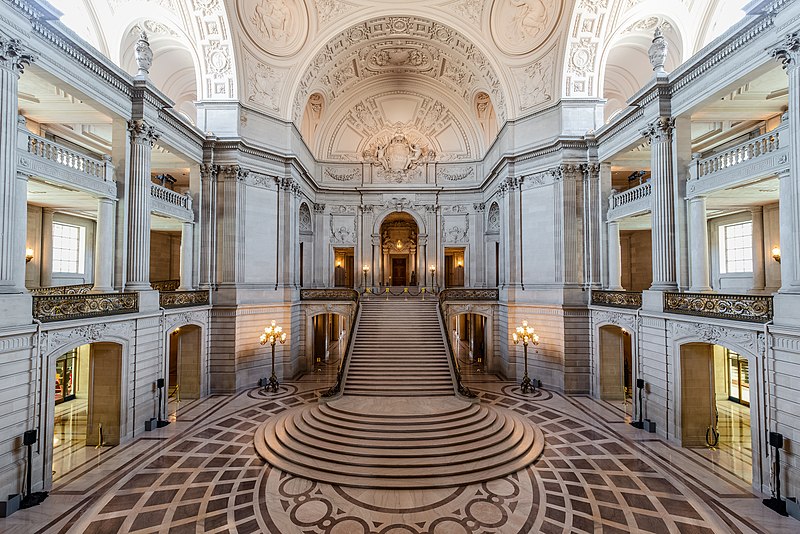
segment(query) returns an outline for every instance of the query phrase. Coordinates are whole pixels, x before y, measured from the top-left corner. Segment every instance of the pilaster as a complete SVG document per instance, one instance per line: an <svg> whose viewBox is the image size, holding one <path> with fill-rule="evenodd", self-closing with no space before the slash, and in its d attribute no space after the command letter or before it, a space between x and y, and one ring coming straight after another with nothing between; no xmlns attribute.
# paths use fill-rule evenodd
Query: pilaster
<svg viewBox="0 0 800 534"><path fill-rule="evenodd" d="M750 209L752 220L752 255L753 275L752 290L758 292L764 290L766 285L765 260L764 243L764 231L763 210L763 206L755 206Z"/></svg>
<svg viewBox="0 0 800 534"><path fill-rule="evenodd" d="M39 285L42 287L51 287L53 283L53 222L54 208L42 208L41 247L39 252L40 258L40 280Z"/></svg>
<svg viewBox="0 0 800 534"><path fill-rule="evenodd" d="M619 291L623 290L621 283L621 260L620 237L619 223L616 221L611 221L607 223L608 256L608 289L612 291Z"/></svg>
<svg viewBox="0 0 800 534"><path fill-rule="evenodd" d="M180 256L180 290L185 291L192 290L194 286L192 275L193 259L194 227L194 223L190 222L184 222L182 226Z"/></svg>

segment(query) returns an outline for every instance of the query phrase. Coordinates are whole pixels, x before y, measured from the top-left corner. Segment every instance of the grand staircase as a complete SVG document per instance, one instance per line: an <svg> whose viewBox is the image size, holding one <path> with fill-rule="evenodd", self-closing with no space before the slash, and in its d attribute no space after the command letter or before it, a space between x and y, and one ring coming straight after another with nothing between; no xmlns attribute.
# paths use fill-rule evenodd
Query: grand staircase
<svg viewBox="0 0 800 534"><path fill-rule="evenodd" d="M454 396L454 391L449 362L437 317L437 304L435 300L413 300L394 302L375 299L362 302L361 318L354 344L345 383L345 394L363 396Z"/></svg>
<svg viewBox="0 0 800 534"><path fill-rule="evenodd" d="M345 486L388 488L430 488L463 485L498 478L527 467L542 453L545 439L539 427L512 411L457 398L447 352L439 323L436 301L388 301L374 298L362 303L361 315L345 379L343 397L324 404L299 406L271 418L256 431L255 446L258 453L272 466L304 478Z"/></svg>

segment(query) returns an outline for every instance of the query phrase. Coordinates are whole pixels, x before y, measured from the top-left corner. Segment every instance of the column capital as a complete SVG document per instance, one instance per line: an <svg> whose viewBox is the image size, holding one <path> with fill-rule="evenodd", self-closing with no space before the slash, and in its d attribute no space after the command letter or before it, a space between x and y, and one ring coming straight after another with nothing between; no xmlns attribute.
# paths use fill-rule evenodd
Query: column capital
<svg viewBox="0 0 800 534"><path fill-rule="evenodd" d="M650 123L644 128L640 130L640 134L644 137L648 138L650 142L667 141L671 140L672 133L675 127L675 119L672 117L662 116Z"/></svg>
<svg viewBox="0 0 800 534"><path fill-rule="evenodd" d="M19 39L10 39L0 36L0 68L3 68L14 71L17 75L21 75L26 67L35 59L34 55L27 52Z"/></svg>
<svg viewBox="0 0 800 534"><path fill-rule="evenodd" d="M201 164L200 167L201 176L207 180L215 180L218 175L220 170L220 166L216 164Z"/></svg>
<svg viewBox="0 0 800 534"><path fill-rule="evenodd" d="M786 35L782 43L771 51L771 56L781 62L782 66L785 70L796 69L800 64L800 32L795 32Z"/></svg>
<svg viewBox="0 0 800 534"><path fill-rule="evenodd" d="M128 121L128 129L131 139L134 143L146 145L153 147L160 135L156 128L142 119L134 119Z"/></svg>
<svg viewBox="0 0 800 534"><path fill-rule="evenodd" d="M250 173L250 171L238 165L230 165L221 168L220 170L224 173L224 179L228 180L232 180L241 181L245 180Z"/></svg>

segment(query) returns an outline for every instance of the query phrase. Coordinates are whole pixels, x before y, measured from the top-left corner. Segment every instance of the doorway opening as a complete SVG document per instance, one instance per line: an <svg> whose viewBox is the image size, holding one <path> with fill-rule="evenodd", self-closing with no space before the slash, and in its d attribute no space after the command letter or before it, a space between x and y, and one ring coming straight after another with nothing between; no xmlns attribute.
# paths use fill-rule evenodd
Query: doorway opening
<svg viewBox="0 0 800 534"><path fill-rule="evenodd" d="M630 333L623 328L612 325L606 325L599 328L599 386L601 399L622 407L627 418L632 417L633 406L632 401L633 364L632 359L632 339Z"/></svg>
<svg viewBox="0 0 800 534"><path fill-rule="evenodd" d="M347 318L337 313L326 313L312 316L312 342L311 351L314 370L320 370L329 366L336 366L344 355L347 339Z"/></svg>
<svg viewBox="0 0 800 534"><path fill-rule="evenodd" d="M445 287L464 287L465 255L465 248L445 248Z"/></svg>
<svg viewBox="0 0 800 534"><path fill-rule="evenodd" d="M168 405L167 411L169 419L174 421L177 416L178 409L182 401L201 398L202 392L201 367L201 357L202 329L195 325L185 325L177 328L169 334L168 345L167 379Z"/></svg>
<svg viewBox="0 0 800 534"><path fill-rule="evenodd" d="M758 407L751 405L749 374L749 363L747 358L723 346L704 343L690 343L681 346L681 437L683 447L691 448L710 461L727 469L748 482L752 482L753 448L751 425L751 413L758 413Z"/></svg>
<svg viewBox="0 0 800 534"><path fill-rule="evenodd" d="M482 372L486 370L487 360L487 318L482 315L471 313L465 313L454 316L450 321L449 333L451 337L451 345L463 372Z"/></svg>
<svg viewBox="0 0 800 534"><path fill-rule="evenodd" d="M57 357L55 361L55 375L53 395L54 402L52 442L52 467L53 481L63 477L95 453L94 447L119 445L121 435L121 377L122 347L114 343L94 343L80 346Z"/></svg>
<svg viewBox="0 0 800 534"><path fill-rule="evenodd" d="M343 287L354 288L354 249L351 247L334 248L334 283L335 287Z"/></svg>
<svg viewBox="0 0 800 534"><path fill-rule="evenodd" d="M380 285L385 286L418 286L421 278L417 275L422 272L420 266L424 267L424 258L419 258L417 245L418 225L411 215L405 212L396 212L388 215L381 224L381 276Z"/></svg>

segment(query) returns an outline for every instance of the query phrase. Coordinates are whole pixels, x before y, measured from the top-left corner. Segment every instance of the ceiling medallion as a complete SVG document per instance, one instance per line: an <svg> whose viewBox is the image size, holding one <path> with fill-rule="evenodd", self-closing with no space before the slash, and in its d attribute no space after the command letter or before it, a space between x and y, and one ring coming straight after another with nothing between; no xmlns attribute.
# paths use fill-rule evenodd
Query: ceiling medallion
<svg viewBox="0 0 800 534"><path fill-rule="evenodd" d="M237 13L242 25L251 41L267 53L278 56L285 56L293 54L299 50L305 41L308 31L308 16L305 9L305 3L298 0L237 0Z"/></svg>
<svg viewBox="0 0 800 534"><path fill-rule="evenodd" d="M495 0L492 9L490 19L492 35L496 45L507 54L516 55L528 53L543 44L556 28L563 2L553 3L542 0Z"/></svg>

